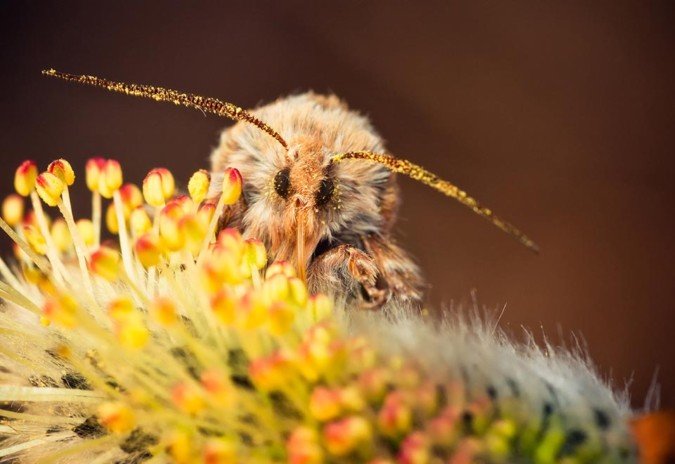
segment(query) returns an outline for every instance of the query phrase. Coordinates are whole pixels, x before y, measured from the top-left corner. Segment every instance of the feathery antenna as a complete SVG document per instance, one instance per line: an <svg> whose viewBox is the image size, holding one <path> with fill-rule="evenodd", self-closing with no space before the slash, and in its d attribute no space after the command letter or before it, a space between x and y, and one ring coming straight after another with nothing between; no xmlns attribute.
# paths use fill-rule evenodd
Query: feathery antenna
<svg viewBox="0 0 675 464"><path fill-rule="evenodd" d="M90 85L112 91L134 96L148 98L158 101L162 101L197 109L207 113L229 118L236 121L244 121L254 125L274 138L287 150L288 146L280 134L245 110L231 103L222 101L215 98L206 97L150 85L122 83L87 75L76 75L60 72L52 69L42 71L43 75L60 78L67 81Z"/></svg>
<svg viewBox="0 0 675 464"><path fill-rule="evenodd" d="M399 159L391 155L362 151L335 154L331 159L332 164L351 159L359 159L379 163L393 172L406 175L458 201L462 204L470 208L473 212L486 219L500 229L513 237L519 242L535 253L539 253L539 247L530 239L514 226L495 215L492 210L479 204L476 200L455 185L439 177L420 166L405 160Z"/></svg>

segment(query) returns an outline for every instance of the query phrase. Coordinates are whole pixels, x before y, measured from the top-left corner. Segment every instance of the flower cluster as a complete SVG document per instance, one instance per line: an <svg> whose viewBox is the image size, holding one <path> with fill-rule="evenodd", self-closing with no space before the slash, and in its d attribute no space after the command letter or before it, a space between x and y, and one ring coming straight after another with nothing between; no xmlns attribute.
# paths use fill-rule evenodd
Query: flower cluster
<svg viewBox="0 0 675 464"><path fill-rule="evenodd" d="M268 263L264 244L233 229L216 230L224 206L236 203L242 191L242 179L237 169L226 170L219 199L206 199L211 176L200 170L187 182L189 195L176 195L174 176L165 168L151 170L140 187L124 182L119 162L95 157L86 164L86 186L92 193L92 219L74 220L68 192L76 176L66 160L56 160L40 175L34 162L26 161L15 171L16 194L4 199L0 226L15 240L15 265L0 260L0 296L15 308L0 314L0 333L4 346L15 343L16 350L0 349L15 382L0 387L0 433L13 433L18 442L0 443L0 456L28 456L48 462L58 461L216 463L253 462L287 462L298 464L353 462L421 464L439 462L505 462L516 454L545 464L564 457L570 463L593 461L602 451L597 439L569 435L552 417L543 431L539 416L529 417L515 395L498 399L492 390L473 389L460 379L437 379L417 360L384 352L365 337L350 332L325 295L311 295L289 262ZM119 239L116 244L102 241L102 223ZM62 218L51 220L41 203L58 208ZM24 197L28 197L33 210L24 212Z"/></svg>

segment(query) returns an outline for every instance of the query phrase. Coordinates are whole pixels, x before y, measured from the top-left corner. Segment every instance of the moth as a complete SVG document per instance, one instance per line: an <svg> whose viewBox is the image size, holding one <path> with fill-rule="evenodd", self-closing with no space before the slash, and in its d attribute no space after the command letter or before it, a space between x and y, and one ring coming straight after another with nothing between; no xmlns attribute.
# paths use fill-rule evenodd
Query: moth
<svg viewBox="0 0 675 464"><path fill-rule="evenodd" d="M42 74L130 95L174 103L232 119L237 123L223 130L219 144L211 155L212 185L217 187L210 194L217 197L223 170L227 167L238 168L244 179L243 195L237 204L227 207L222 213L220 227L237 227L247 237L254 237L265 242L271 261L290 261L297 266L298 274L306 280L311 291L327 293L345 304L372 309L385 309L391 305L398 307L422 308L425 284L419 268L408 253L395 242L393 232L401 197L395 175L406 175L460 202L536 253L537 245L511 224L503 220L455 185L413 163L387 153L383 140L367 119L333 95L321 95L310 92L278 99L274 102L249 111L225 101L153 86L116 82L92 76L61 73L52 69Z"/></svg>

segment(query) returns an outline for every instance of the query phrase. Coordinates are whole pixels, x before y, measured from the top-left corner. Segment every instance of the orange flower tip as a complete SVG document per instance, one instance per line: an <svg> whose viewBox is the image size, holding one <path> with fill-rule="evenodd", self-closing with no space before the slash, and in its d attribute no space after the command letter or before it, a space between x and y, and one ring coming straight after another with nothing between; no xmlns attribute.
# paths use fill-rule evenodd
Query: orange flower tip
<svg viewBox="0 0 675 464"><path fill-rule="evenodd" d="M103 171L104 171L106 163L106 159L99 157L95 157L87 160L85 167L85 178L87 187L90 191L94 192L98 192L100 189L100 183Z"/></svg>
<svg viewBox="0 0 675 464"><path fill-rule="evenodd" d="M240 172L234 168L227 168L224 173L222 188L222 201L227 205L232 205L237 202L241 194L243 181Z"/></svg>
<svg viewBox="0 0 675 464"><path fill-rule="evenodd" d="M277 274L282 274L289 278L296 277L296 271L294 266L290 263L286 261L276 261L270 265L267 269L266 274L266 278L269 278Z"/></svg>
<svg viewBox="0 0 675 464"><path fill-rule="evenodd" d="M424 433L417 431L407 436L403 441L400 448L398 458L398 462L406 464L428 463L430 459L430 445L428 437Z"/></svg>
<svg viewBox="0 0 675 464"><path fill-rule="evenodd" d="M21 223L24 217L24 202L22 197L17 194L10 194L2 201L2 217L8 225L13 227Z"/></svg>
<svg viewBox="0 0 675 464"><path fill-rule="evenodd" d="M295 312L291 305L283 301L278 301L273 304L269 312L269 326L270 332L276 335L282 335L290 330L295 320Z"/></svg>
<svg viewBox="0 0 675 464"><path fill-rule="evenodd" d="M160 236L165 247L171 251L177 251L184 247L186 237L181 232L179 225L184 214L180 205L176 201L172 201L165 205L160 214L159 224Z"/></svg>
<svg viewBox="0 0 675 464"><path fill-rule="evenodd" d="M120 257L118 252L108 247L104 247L104 246L92 253L89 264L92 272L97 275L111 282L116 281L119 277L121 271L120 262Z"/></svg>
<svg viewBox="0 0 675 464"><path fill-rule="evenodd" d="M101 176L99 180L99 191L102 196L109 199L113 197L114 192L119 190L123 183L123 175L120 163L113 159L108 159L105 164L101 173Z"/></svg>
<svg viewBox="0 0 675 464"><path fill-rule="evenodd" d="M218 233L217 239L217 243L219 247L232 251L236 251L238 255L244 251L244 241L240 233L237 229L231 228L225 228Z"/></svg>
<svg viewBox="0 0 675 464"><path fill-rule="evenodd" d="M57 177L68 186L70 186L74 183L75 179L75 174L71 165L67 160L63 159L59 159L50 163L47 169L47 171Z"/></svg>
<svg viewBox="0 0 675 464"><path fill-rule="evenodd" d="M286 445L289 464L320 464L324 462L323 452L319 444L319 438L316 431L306 426L300 426L293 430L288 439Z"/></svg>
<svg viewBox="0 0 675 464"><path fill-rule="evenodd" d="M396 437L405 434L410 428L412 424L412 414L410 409L405 402L400 392L395 391L388 394L378 416L378 424L382 433L391 437Z"/></svg>
<svg viewBox="0 0 675 464"><path fill-rule="evenodd" d="M240 461L237 460L236 447L235 443L232 440L222 439L210 439L204 444L203 453L203 464L235 464Z"/></svg>
<svg viewBox="0 0 675 464"><path fill-rule="evenodd" d="M130 406L122 402L105 402L100 405L97 410L97 416L100 423L111 432L117 434L123 434L131 431L136 425L135 413Z"/></svg>
<svg viewBox="0 0 675 464"><path fill-rule="evenodd" d="M178 313L174 302L170 298L164 297L157 297L150 303L149 310L150 313L156 321L165 326L169 326L175 324L178 319Z"/></svg>
<svg viewBox="0 0 675 464"><path fill-rule="evenodd" d="M200 221L205 227L209 227L208 226L212 218L215 213L216 205L210 202L205 202L200 205L197 212L197 216Z"/></svg>
<svg viewBox="0 0 675 464"><path fill-rule="evenodd" d="M156 169L152 169L146 176L143 181L142 188L143 197L150 206L157 207L162 207L165 203L165 198L163 192L161 174Z"/></svg>
<svg viewBox="0 0 675 464"><path fill-rule="evenodd" d="M231 293L223 288L210 299L210 305L213 312L220 321L225 324L230 324L234 322L237 308L237 302Z"/></svg>
<svg viewBox="0 0 675 464"><path fill-rule="evenodd" d="M74 328L77 324L77 302L72 296L64 294L56 297L51 297L46 300L42 308L43 316L48 320L66 328Z"/></svg>
<svg viewBox="0 0 675 464"><path fill-rule="evenodd" d="M77 230L82 240L86 246L93 246L95 238L94 227L93 222L89 219L79 219L76 223Z"/></svg>
<svg viewBox="0 0 675 464"><path fill-rule="evenodd" d="M277 353L272 356L256 359L251 362L249 366L249 374L254 384L260 389L264 391L270 391L284 385L286 376L288 375L288 360L283 354Z"/></svg>
<svg viewBox="0 0 675 464"><path fill-rule="evenodd" d="M200 377L200 381L203 388L208 392L212 394L219 394L230 390L229 377L222 372L214 369L203 371Z"/></svg>
<svg viewBox="0 0 675 464"><path fill-rule="evenodd" d="M198 413L205 408L205 402L201 392L196 386L185 384L187 383L179 383L173 387L171 394L172 402L181 410L191 415L199 414Z"/></svg>
<svg viewBox="0 0 675 464"><path fill-rule="evenodd" d="M148 232L139 237L134 245L134 249L138 258L142 265L146 268L157 266L160 262L163 251L159 238L155 234Z"/></svg>
<svg viewBox="0 0 675 464"><path fill-rule="evenodd" d="M36 178L36 189L41 199L49 206L57 206L61 200L61 195L63 192L65 187L65 183L52 173L48 172L44 172Z"/></svg>
<svg viewBox="0 0 675 464"><path fill-rule="evenodd" d="M115 209L114 205L112 203L108 205L106 211L105 220L107 229L113 234L118 234L119 230L119 226Z"/></svg>
<svg viewBox="0 0 675 464"><path fill-rule="evenodd" d="M345 456L356 450L360 446L371 440L372 432L370 425L367 420L359 416L352 416L341 420L327 424L324 428L323 434L326 447L331 454L335 456Z"/></svg>
<svg viewBox="0 0 675 464"><path fill-rule="evenodd" d="M210 174L205 170L201 169L192 175L188 183L188 191L194 203L199 204L204 200L208 192L210 185Z"/></svg>
<svg viewBox="0 0 675 464"><path fill-rule="evenodd" d="M168 169L164 168L158 168L154 169L160 176L162 193L165 200L172 198L175 192L175 182L173 174Z"/></svg>
<svg viewBox="0 0 675 464"><path fill-rule="evenodd" d="M107 307L108 313L112 319L119 322L128 319L134 312L134 302L128 297L124 296L113 299L109 302Z"/></svg>
<svg viewBox="0 0 675 464"><path fill-rule="evenodd" d="M28 196L35 187L36 179L38 175L37 166L35 162L31 160L26 160L17 168L14 179L14 186L17 193L22 196Z"/></svg>
<svg viewBox="0 0 675 464"><path fill-rule="evenodd" d="M134 184L130 183L126 183L119 189L120 195L125 211L127 218L131 211L143 205L143 195L140 189Z"/></svg>
<svg viewBox="0 0 675 464"><path fill-rule="evenodd" d="M315 388L311 395L309 403L309 410L312 416L317 420L321 422L325 422L337 418L341 412L340 397L339 392L320 386Z"/></svg>

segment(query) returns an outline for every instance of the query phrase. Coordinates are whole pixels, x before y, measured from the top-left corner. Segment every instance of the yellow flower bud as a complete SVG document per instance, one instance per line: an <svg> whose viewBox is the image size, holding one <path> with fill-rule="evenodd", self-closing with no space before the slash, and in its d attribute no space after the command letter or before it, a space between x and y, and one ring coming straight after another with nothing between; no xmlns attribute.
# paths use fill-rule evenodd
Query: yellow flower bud
<svg viewBox="0 0 675 464"><path fill-rule="evenodd" d="M166 201L172 198L175 192L175 183L174 178L172 174L168 169L164 168L156 168L156 171L160 174L161 182L162 193Z"/></svg>
<svg viewBox="0 0 675 464"><path fill-rule="evenodd" d="M109 158L106 162L99 179L99 191L103 197L110 199L115 191L116 191L123 185L123 176L121 167L118 161Z"/></svg>
<svg viewBox="0 0 675 464"><path fill-rule="evenodd" d="M221 406L229 407L233 406L236 396L236 392L229 376L218 370L214 369L203 371L200 377L200 381L201 385L208 395L209 400L214 402Z"/></svg>
<svg viewBox="0 0 675 464"><path fill-rule="evenodd" d="M107 228L112 234L118 234L119 230L119 226L115 209L114 204L110 203L106 210L105 220Z"/></svg>
<svg viewBox="0 0 675 464"><path fill-rule="evenodd" d="M207 194L209 189L210 183L210 175L207 171L202 169L194 173L191 177L188 183L188 190L191 197L195 204L199 204L203 201Z"/></svg>
<svg viewBox="0 0 675 464"><path fill-rule="evenodd" d="M160 261L163 251L158 237L152 233L148 232L137 239L134 248L136 255L143 266L147 268L158 265Z"/></svg>
<svg viewBox="0 0 675 464"><path fill-rule="evenodd" d="M206 464L235 464L241 461L237 460L236 447L233 441L225 438L211 438L205 443L203 451L203 462Z"/></svg>
<svg viewBox="0 0 675 464"><path fill-rule="evenodd" d="M161 210L159 222L160 235L163 245L169 250L174 252L182 249L185 244L185 236L180 232L179 223L183 215L183 211L181 207L177 202L171 201Z"/></svg>
<svg viewBox="0 0 675 464"><path fill-rule="evenodd" d="M187 414L195 415L205 408L205 402L202 393L196 387L181 382L172 389L172 397L173 403Z"/></svg>
<svg viewBox="0 0 675 464"><path fill-rule="evenodd" d="M210 303L211 308L219 320L224 324L228 325L233 323L235 319L237 302L236 301L232 294L224 289L222 289L211 298Z"/></svg>
<svg viewBox="0 0 675 464"><path fill-rule="evenodd" d="M319 438L317 432L312 428L305 426L300 426L293 430L287 442L286 447L288 455L288 460L289 464L322 464L324 460L323 450L319 444Z"/></svg>
<svg viewBox="0 0 675 464"><path fill-rule="evenodd" d="M265 247L261 240L253 239L249 239L245 241L244 258L247 264L254 267L259 270L264 268L267 263L267 255Z"/></svg>
<svg viewBox="0 0 675 464"><path fill-rule="evenodd" d="M165 326L173 325L178 319L178 313L175 305L172 299L165 297L156 297L150 304L149 309L149 313L153 316L156 321Z"/></svg>
<svg viewBox="0 0 675 464"><path fill-rule="evenodd" d="M120 257L118 252L110 248L102 246L91 255L89 266L93 273L111 282L116 281L119 277L121 269L120 262Z"/></svg>
<svg viewBox="0 0 675 464"><path fill-rule="evenodd" d="M149 231L152 227L152 223L145 209L141 206L133 210L130 214L129 220L131 232L133 236L139 236Z"/></svg>
<svg viewBox="0 0 675 464"><path fill-rule="evenodd" d="M25 161L17 168L14 179L14 187L18 194L22 196L28 196L35 187L37 175L38 175L36 162L28 160Z"/></svg>
<svg viewBox="0 0 675 464"><path fill-rule="evenodd" d="M120 322L129 319L134 313L134 304L132 300L127 296L123 296L114 299L109 302L107 308L109 316L116 322Z"/></svg>
<svg viewBox="0 0 675 464"><path fill-rule="evenodd" d="M37 177L36 182L36 189L41 199L49 206L57 206L61 199L61 195L65 187L64 182L54 175L48 172L44 172Z"/></svg>
<svg viewBox="0 0 675 464"><path fill-rule="evenodd" d="M312 393L309 402L309 410L311 415L317 420L321 422L325 422L336 418L341 414L340 397L338 392L322 386L317 386Z"/></svg>
<svg viewBox="0 0 675 464"><path fill-rule="evenodd" d="M122 321L116 326L115 331L120 344L125 347L131 349L139 349L144 347L148 342L150 335L148 330L139 317L131 317L130 319Z"/></svg>
<svg viewBox="0 0 675 464"><path fill-rule="evenodd" d="M234 205L238 200L242 191L242 178L240 172L234 168L227 168L224 173L222 188L222 198L225 205Z"/></svg>
<svg viewBox="0 0 675 464"><path fill-rule="evenodd" d="M276 274L264 281L262 291L269 302L282 301L286 299L289 295L289 285L288 278L284 275L280 274Z"/></svg>
<svg viewBox="0 0 675 464"><path fill-rule="evenodd" d="M47 251L47 247L45 239L36 226L30 225L24 225L22 228L24 236L29 245L33 251L40 255L45 255Z"/></svg>
<svg viewBox="0 0 675 464"><path fill-rule="evenodd" d="M289 278L296 276L295 268L289 262L283 261L276 261L269 266L266 272L266 278L270 279L269 278L277 274L282 274Z"/></svg>
<svg viewBox="0 0 675 464"><path fill-rule="evenodd" d="M89 190L93 192L98 192L100 189L100 183L103 171L105 169L106 161L105 159L98 157L94 158L90 158L86 163L85 170L85 176L86 184Z"/></svg>
<svg viewBox="0 0 675 464"><path fill-rule="evenodd" d="M97 410L97 416L100 423L111 432L117 434L123 434L129 432L135 428L136 424L135 414L131 407L124 403L120 402L107 402L101 404Z"/></svg>
<svg viewBox="0 0 675 464"><path fill-rule="evenodd" d="M281 301L273 304L270 309L268 322L270 333L277 335L283 335L289 331L295 319L295 311L288 303Z"/></svg>
<svg viewBox="0 0 675 464"><path fill-rule="evenodd" d="M372 430L369 423L365 418L358 416L352 416L326 425L323 432L325 445L329 452L335 456L344 456L356 450L361 444L369 442L372 438Z"/></svg>
<svg viewBox="0 0 675 464"><path fill-rule="evenodd" d="M142 188L143 196L145 200L150 206L157 207L162 207L165 203L165 198L163 192L161 174L156 169L152 169L146 176L143 181Z"/></svg>
<svg viewBox="0 0 675 464"><path fill-rule="evenodd" d="M132 211L143 205L143 196L140 189L136 185L131 183L128 183L123 185L120 189L120 196L122 201L125 219L128 219Z"/></svg>
<svg viewBox="0 0 675 464"><path fill-rule="evenodd" d="M77 303L75 299L69 295L63 294L46 300L42 308L44 316L48 321L56 323L67 328L74 328L77 324Z"/></svg>
<svg viewBox="0 0 675 464"><path fill-rule="evenodd" d="M195 214L188 214L181 219L178 224L178 228L180 233L184 238L189 250L196 256L199 252L206 233L205 227L204 227Z"/></svg>
<svg viewBox="0 0 675 464"><path fill-rule="evenodd" d="M22 197L16 194L11 194L5 198L2 203L2 217L8 225L14 227L22 222L24 214L24 202Z"/></svg>
<svg viewBox="0 0 675 464"><path fill-rule="evenodd" d="M197 212L197 216L200 221L206 230L215 212L216 205L210 202L206 202L201 204Z"/></svg>
<svg viewBox="0 0 675 464"><path fill-rule="evenodd" d="M95 234L94 233L94 226L91 220L87 219L81 219L76 222L77 229L79 234L83 241L86 246L92 246L94 243Z"/></svg>
<svg viewBox="0 0 675 464"><path fill-rule="evenodd" d="M69 250L72 244L72 239L68 228L66 222L60 218L55 220L51 228L51 233L55 246L58 248L59 252L65 252Z"/></svg>
<svg viewBox="0 0 675 464"><path fill-rule="evenodd" d="M322 294L318 294L310 297L308 303L307 308L309 312L313 315L315 321L319 321L331 315L333 308L331 299L326 296Z"/></svg>
<svg viewBox="0 0 675 464"><path fill-rule="evenodd" d="M58 159L49 164L47 171L52 174L59 178L62 182L69 186L73 184L75 179L75 174L71 165L67 160L63 159Z"/></svg>
<svg viewBox="0 0 675 464"><path fill-rule="evenodd" d="M288 280L291 300L299 306L303 307L307 304L308 298L308 293L307 288L304 282L300 279L296 277L293 277Z"/></svg>

